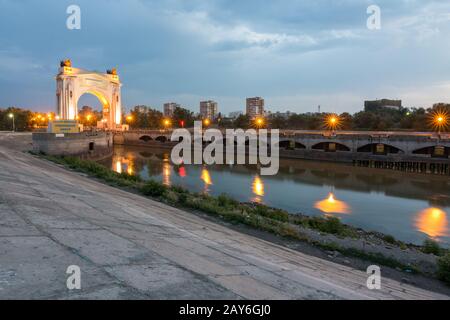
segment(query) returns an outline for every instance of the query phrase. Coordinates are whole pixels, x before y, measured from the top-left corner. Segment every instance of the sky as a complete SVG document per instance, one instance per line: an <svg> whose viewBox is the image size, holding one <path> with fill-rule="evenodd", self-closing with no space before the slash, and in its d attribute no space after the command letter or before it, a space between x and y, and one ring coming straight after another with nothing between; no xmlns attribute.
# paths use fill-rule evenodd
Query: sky
<svg viewBox="0 0 450 320"><path fill-rule="evenodd" d="M127 110L136 105L147 105L161 110L164 102L175 101L198 113L200 100L216 100L222 113L244 110L246 97L261 96L266 99L266 108L272 111L315 112L319 104L324 112L356 112L362 109L364 100L382 98L402 99L404 107L428 107L437 102L450 102L450 1L446 0L269 0L169 0L165 1L115 0L0 0L0 107L16 106L46 112L55 110L55 77L61 59L70 58L74 67L103 71L117 66L122 83L122 103ZM74 4L81 8L81 30L70 30L66 27L67 7ZM368 30L366 22L369 17L367 7L374 4L381 8L381 30ZM95 98L83 96L78 104L100 104Z"/></svg>

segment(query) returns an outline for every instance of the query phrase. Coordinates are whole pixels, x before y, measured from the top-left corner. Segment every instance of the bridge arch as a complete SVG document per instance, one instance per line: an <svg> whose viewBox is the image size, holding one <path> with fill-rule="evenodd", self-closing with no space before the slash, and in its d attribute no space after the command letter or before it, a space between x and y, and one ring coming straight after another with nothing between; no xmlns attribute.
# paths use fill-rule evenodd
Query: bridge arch
<svg viewBox="0 0 450 320"><path fill-rule="evenodd" d="M382 155L383 154L393 154L404 153L404 151L392 145L380 143L370 143L365 145L364 145L357 148L357 152L366 153L378 154Z"/></svg>
<svg viewBox="0 0 450 320"><path fill-rule="evenodd" d="M152 137L148 135L143 135L145 136L142 136L138 139L145 142L147 142L152 141L153 139Z"/></svg>
<svg viewBox="0 0 450 320"><path fill-rule="evenodd" d="M279 148L290 149L292 150L297 149L306 149L306 146L303 144L299 142L292 140L281 140L278 144Z"/></svg>
<svg viewBox="0 0 450 320"><path fill-rule="evenodd" d="M413 150L412 154L417 155L430 155L431 157L448 158L449 158L450 154L450 147L445 146L441 145L432 145L424 147L414 150Z"/></svg>
<svg viewBox="0 0 450 320"><path fill-rule="evenodd" d="M351 151L351 148L347 146L344 144L332 141L326 141L324 142L320 142L313 145L312 148L314 150L322 150L327 152L344 151Z"/></svg>
<svg viewBox="0 0 450 320"><path fill-rule="evenodd" d="M155 141L160 141L158 142L164 143L168 141L169 139L165 136L159 136L155 138Z"/></svg>

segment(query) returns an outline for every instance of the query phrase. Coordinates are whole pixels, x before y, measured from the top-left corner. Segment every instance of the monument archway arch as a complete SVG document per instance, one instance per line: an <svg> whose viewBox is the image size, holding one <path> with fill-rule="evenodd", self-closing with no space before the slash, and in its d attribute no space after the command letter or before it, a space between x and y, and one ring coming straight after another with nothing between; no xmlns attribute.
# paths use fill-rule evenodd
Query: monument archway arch
<svg viewBox="0 0 450 320"><path fill-rule="evenodd" d="M56 90L57 110L60 119L65 120L76 120L78 115L78 101L81 96L87 93L91 94L97 97L103 106L103 127L109 130L114 130L121 129L122 110L121 103L121 84L115 68L104 73L97 72L72 67L70 60L66 60L61 63L58 75L56 77L57 86Z"/></svg>

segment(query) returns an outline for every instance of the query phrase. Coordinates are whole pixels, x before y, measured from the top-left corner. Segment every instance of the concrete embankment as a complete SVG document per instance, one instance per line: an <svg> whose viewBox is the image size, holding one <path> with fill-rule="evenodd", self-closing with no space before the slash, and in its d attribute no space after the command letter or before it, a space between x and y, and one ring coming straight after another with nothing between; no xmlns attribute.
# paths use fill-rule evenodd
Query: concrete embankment
<svg viewBox="0 0 450 320"><path fill-rule="evenodd" d="M87 131L86 132L76 133L65 133L61 134L36 132L32 134L33 151L50 155L67 156L77 156L86 159L101 159L112 155L113 151L113 135L111 132L99 131L95 131L91 132Z"/></svg>
<svg viewBox="0 0 450 320"><path fill-rule="evenodd" d="M0 299L76 298L109 299L224 299L431 299L448 299L448 297L383 277L381 290L370 290L366 288L367 273L308 255L235 231L192 214L143 197L108 186L22 152L22 147L29 147L30 136L0 135L0 265ZM68 291L66 270L72 264L81 268L81 290Z"/></svg>

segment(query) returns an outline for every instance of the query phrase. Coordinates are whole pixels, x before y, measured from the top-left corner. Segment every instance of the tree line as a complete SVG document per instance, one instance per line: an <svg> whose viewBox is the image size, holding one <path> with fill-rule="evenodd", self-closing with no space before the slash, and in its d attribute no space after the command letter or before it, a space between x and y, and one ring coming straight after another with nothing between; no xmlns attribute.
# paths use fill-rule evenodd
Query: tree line
<svg viewBox="0 0 450 320"><path fill-rule="evenodd" d="M430 108L402 108L398 109L380 108L370 111L361 111L354 114L342 113L336 116L339 120L336 126L336 130L394 130L433 131L433 118L437 113L442 114L446 117L446 125L450 119L450 104L439 103ZM173 116L165 119L163 113L149 106L140 105L134 107L128 115L123 115L123 123L127 123L131 129L160 129L169 128L192 127L195 120L202 120L200 116L187 109L179 107L175 108ZM326 113L293 113L288 116L277 114L271 114L264 118L263 126L269 128L307 130L319 130L327 128L326 118L330 115ZM54 114L40 113L18 108L0 109L0 131L12 130L12 119L8 116L13 113L16 131L24 131L45 127L50 119L54 119ZM255 122L245 115L241 115L234 119L225 117L219 114L216 120L209 125L222 128L250 128L256 126ZM78 113L78 121L86 126L94 126L102 117L102 113L94 110L90 107L84 106ZM443 126L440 131L448 131L448 126Z"/></svg>
<svg viewBox="0 0 450 320"><path fill-rule="evenodd" d="M0 131L12 131L14 126L15 131L29 131L47 127L49 120L54 119L55 115L54 113L48 113L34 112L30 110L23 109L14 107L10 107L5 109L0 108Z"/></svg>

